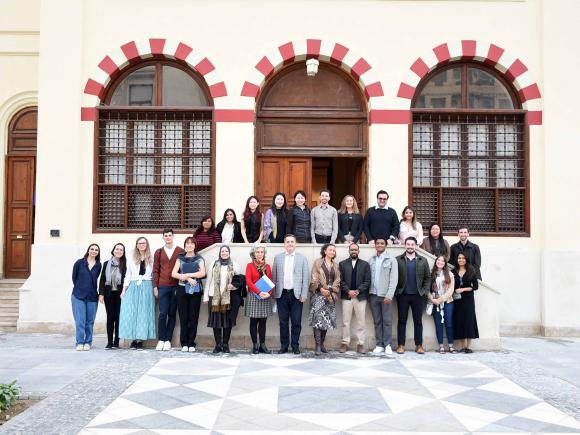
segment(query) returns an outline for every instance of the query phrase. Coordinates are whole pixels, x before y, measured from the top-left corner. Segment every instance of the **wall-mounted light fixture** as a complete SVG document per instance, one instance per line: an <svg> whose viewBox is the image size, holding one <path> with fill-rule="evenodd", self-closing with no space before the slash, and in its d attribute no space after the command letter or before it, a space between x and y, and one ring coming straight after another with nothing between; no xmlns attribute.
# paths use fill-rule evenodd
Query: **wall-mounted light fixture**
<svg viewBox="0 0 580 435"><path fill-rule="evenodd" d="M319 65L319 61L316 59L308 59L306 63L307 75L311 77L313 77L317 74Z"/></svg>

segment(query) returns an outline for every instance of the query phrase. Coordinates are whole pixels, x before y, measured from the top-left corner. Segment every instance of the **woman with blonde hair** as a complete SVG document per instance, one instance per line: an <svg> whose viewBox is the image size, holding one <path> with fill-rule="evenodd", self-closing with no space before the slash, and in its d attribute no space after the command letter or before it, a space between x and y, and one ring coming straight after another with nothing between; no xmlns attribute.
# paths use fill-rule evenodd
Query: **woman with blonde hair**
<svg viewBox="0 0 580 435"><path fill-rule="evenodd" d="M155 314L155 301L152 282L153 258L148 240L144 237L140 237L136 240L136 244L131 257L127 259L126 271L121 298L122 299L120 317L119 337L128 340L132 340L130 348L143 350L143 340L156 339Z"/></svg>
<svg viewBox="0 0 580 435"><path fill-rule="evenodd" d="M363 220L358 208L356 200L354 196L349 194L343 198L340 209L338 211L338 242L347 244L354 243L358 243L363 229Z"/></svg>

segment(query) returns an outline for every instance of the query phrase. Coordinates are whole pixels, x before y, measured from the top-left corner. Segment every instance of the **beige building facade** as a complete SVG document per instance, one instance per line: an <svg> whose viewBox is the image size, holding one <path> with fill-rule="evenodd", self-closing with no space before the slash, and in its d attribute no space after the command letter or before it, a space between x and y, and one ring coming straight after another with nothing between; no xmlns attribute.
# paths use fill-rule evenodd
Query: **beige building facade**
<svg viewBox="0 0 580 435"><path fill-rule="evenodd" d="M576 230L580 177L575 165L580 153L575 145L580 116L573 106L580 93L573 85L573 72L580 68L574 42L580 39L580 4L574 0L470 1L220 1L3 0L0 18L0 130L4 209L0 218L3 231L2 274L10 278L9 264L19 259L31 270L20 292L19 331L72 331L70 270L91 241L99 243L105 259L116 241L132 248L138 235L146 235L155 249L162 245L161 230L166 222L177 228L179 244L207 210L218 221L229 206L240 215L249 194L267 198L271 188L291 194L301 182L315 200L317 188L332 182L336 192L352 191L365 206L373 206L378 189L389 191L389 205L400 213L407 204L414 204L424 227L441 220L448 241L457 241L457 224L466 222L482 252L484 288L478 313L492 332L494 347L500 334L580 335L580 285L575 269L580 263L580 241ZM15 248L14 186L22 182L8 162L29 154L18 147L15 116L31 106L39 108L32 201L24 211L32 226L30 248ZM320 65L316 81L306 82L305 60L316 59ZM184 169L175 182L176 154ZM151 215L149 208L181 211ZM242 263L248 247L235 250ZM104 320L104 309L98 309L98 323Z"/></svg>

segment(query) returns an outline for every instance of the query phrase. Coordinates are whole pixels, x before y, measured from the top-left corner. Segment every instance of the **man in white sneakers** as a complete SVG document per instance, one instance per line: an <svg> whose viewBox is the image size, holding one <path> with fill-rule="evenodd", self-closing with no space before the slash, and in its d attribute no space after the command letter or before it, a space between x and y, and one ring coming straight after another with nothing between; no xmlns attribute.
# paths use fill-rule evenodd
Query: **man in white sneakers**
<svg viewBox="0 0 580 435"><path fill-rule="evenodd" d="M396 258L388 253L386 249L387 243L387 236L379 236L375 238L375 244L376 254L371 257L369 261L371 273L371 281L369 301L372 315L374 321L376 346L372 354L382 354L380 353L392 354L391 342L392 338L392 301L398 281L398 270Z"/></svg>

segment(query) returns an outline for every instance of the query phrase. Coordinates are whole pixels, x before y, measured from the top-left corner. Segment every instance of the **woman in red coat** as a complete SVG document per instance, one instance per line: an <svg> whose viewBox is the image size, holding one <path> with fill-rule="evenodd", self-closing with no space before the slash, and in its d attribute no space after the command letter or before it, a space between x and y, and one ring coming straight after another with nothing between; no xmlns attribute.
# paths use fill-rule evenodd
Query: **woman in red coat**
<svg viewBox="0 0 580 435"><path fill-rule="evenodd" d="M245 306L245 315L250 318L250 333L253 344L252 354L265 353L272 353L265 345L266 333L266 325L267 319L272 313L272 288L268 291L262 291L255 285L265 274L271 281L272 277L271 267L265 262L266 250L262 245L251 248L250 255L252 262L247 265L246 270L246 282L248 289L248 295ZM259 346L258 343L258 334L259 336Z"/></svg>

